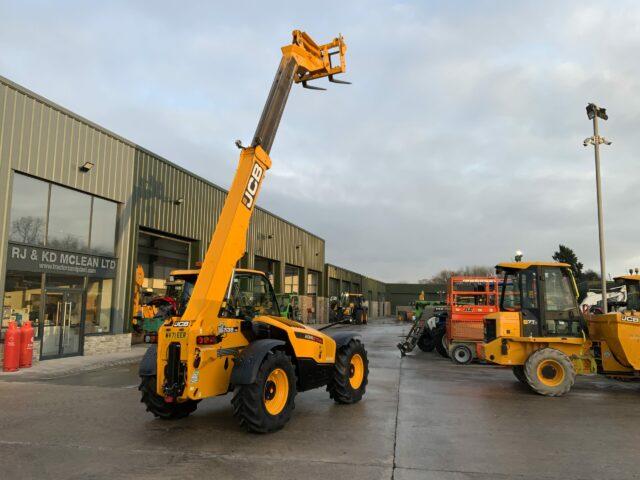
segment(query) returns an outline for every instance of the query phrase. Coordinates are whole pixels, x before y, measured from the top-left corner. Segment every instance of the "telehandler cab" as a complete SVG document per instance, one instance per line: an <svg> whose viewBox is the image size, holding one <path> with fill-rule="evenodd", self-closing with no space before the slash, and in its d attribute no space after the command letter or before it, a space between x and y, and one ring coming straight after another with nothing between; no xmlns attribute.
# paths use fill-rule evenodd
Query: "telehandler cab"
<svg viewBox="0 0 640 480"><path fill-rule="evenodd" d="M500 311L485 316L484 343L481 349L483 358L489 362L512 367L516 378L537 393L548 396L559 396L568 392L573 385L577 374L601 374L620 379L640 379L640 304L631 300L623 311L600 315L589 315L584 317L577 304L578 291L569 265L562 263L532 262L500 263L496 269L504 274L500 300ZM637 293L640 277L628 279Z"/></svg>
<svg viewBox="0 0 640 480"><path fill-rule="evenodd" d="M358 334L339 331L328 335L294 321L281 318L271 284L263 272L233 269L245 252L247 231L265 173L271 166L270 151L291 86L295 82L309 88L307 81L325 77L335 83L347 83L333 77L345 71L345 44L341 36L324 45L317 45L306 33L294 30L292 43L282 48L282 58L251 145L241 148L239 165L190 298L183 315L167 319L159 330L157 347L151 345L140 365L142 400L152 414L165 419L185 417L195 410L202 399L234 391L233 410L241 425L252 432L271 432L282 428L291 417L297 392L326 385L330 395L336 402L346 404L358 402L365 393L368 374L367 353ZM331 63L335 54L340 61Z"/></svg>

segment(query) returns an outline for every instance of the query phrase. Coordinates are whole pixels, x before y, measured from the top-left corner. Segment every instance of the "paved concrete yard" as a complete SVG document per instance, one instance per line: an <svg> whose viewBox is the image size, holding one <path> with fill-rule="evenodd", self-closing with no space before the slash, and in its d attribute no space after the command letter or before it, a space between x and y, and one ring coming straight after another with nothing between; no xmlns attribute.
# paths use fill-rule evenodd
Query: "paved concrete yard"
<svg viewBox="0 0 640 480"><path fill-rule="evenodd" d="M388 322L362 328L370 358L370 383L365 401L353 406L339 406L330 401L324 389L299 394L294 417L284 430L270 435L250 435L240 430L231 414L230 396L203 401L193 416L174 423L153 419L139 402L135 365L124 365L47 380L21 379L0 383L0 461L2 478L122 478L317 479L479 480L490 479L621 479L640 478L637 450L640 443L640 386L592 378L581 378L570 395L555 400L531 394L512 377L511 371L477 365L460 368L434 354L416 352L401 360L395 345L400 332L409 328Z"/></svg>

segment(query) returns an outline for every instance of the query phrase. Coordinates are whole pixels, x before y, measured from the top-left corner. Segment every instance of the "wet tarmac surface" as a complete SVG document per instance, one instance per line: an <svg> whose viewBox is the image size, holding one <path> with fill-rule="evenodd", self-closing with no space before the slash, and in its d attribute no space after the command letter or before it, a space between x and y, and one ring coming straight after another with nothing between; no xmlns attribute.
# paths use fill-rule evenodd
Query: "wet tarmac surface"
<svg viewBox="0 0 640 480"><path fill-rule="evenodd" d="M230 395L202 401L193 416L176 422L154 419L139 401L137 365L128 365L47 380L0 382L0 478L97 478L336 479L428 479L449 480L518 478L523 479L623 479L640 478L637 450L640 440L640 384L627 384L596 377L580 377L571 393L563 398L546 398L531 393L516 381L510 370L480 365L457 366L433 353L415 351L402 360L395 345L401 332L409 328L392 322L353 328L362 330L370 361L370 379L366 397L360 404L346 406L333 404L324 388L298 394L293 418L282 431L268 435L252 435L240 430L232 414Z"/></svg>

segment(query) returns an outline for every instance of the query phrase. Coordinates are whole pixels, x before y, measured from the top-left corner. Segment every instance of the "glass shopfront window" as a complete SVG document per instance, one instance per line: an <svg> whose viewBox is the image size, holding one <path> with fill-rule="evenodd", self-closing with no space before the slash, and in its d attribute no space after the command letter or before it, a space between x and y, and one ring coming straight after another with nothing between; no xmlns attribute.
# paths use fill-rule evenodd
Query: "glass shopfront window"
<svg viewBox="0 0 640 480"><path fill-rule="evenodd" d="M49 221L47 239L47 246L63 250L74 251L88 251L89 237L92 196L52 184L51 189Z"/></svg>
<svg viewBox="0 0 640 480"><path fill-rule="evenodd" d="M15 321L18 325L22 325L24 321L29 320L34 328L34 334L38 336L40 326L41 286L42 278L41 274L33 273L26 273L11 271L7 271L3 302L3 309L1 329L2 339L4 341L4 333L8 326L9 321Z"/></svg>
<svg viewBox="0 0 640 480"><path fill-rule="evenodd" d="M9 240L16 242L37 245L44 244L47 211L49 192L49 184L23 175L15 174L13 182L12 205L11 210Z"/></svg>
<svg viewBox="0 0 640 480"><path fill-rule="evenodd" d="M89 278L87 289L86 298L85 334L105 333L109 333L110 327L113 281L112 279L99 279Z"/></svg>
<svg viewBox="0 0 640 480"><path fill-rule="evenodd" d="M111 333L111 321L114 280L117 270L116 246L117 220L117 203L14 172L11 200L7 267L0 334L1 342L9 322L13 320L20 324L28 318L34 327L36 338L42 340L41 358L75 355L82 352L83 334L100 334Z"/></svg>
<svg viewBox="0 0 640 480"><path fill-rule="evenodd" d="M115 254L115 236L116 228L117 206L114 202L112 202L98 198L94 198L92 212L90 250L92 254L114 256Z"/></svg>

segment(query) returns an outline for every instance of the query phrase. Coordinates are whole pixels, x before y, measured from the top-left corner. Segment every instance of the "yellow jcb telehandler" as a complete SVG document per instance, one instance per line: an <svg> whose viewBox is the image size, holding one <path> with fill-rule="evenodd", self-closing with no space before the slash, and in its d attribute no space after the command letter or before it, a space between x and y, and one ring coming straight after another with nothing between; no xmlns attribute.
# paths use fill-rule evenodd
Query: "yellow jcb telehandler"
<svg viewBox="0 0 640 480"><path fill-rule="evenodd" d="M570 391L577 374L601 374L618 379L640 379L640 276L619 277L620 281L626 282L629 293L627 305L620 311L599 315L583 315L578 306L576 285L569 265L562 263L532 262L499 263L497 272L504 274L500 300L500 311L487 316L485 320L482 356L488 362L512 367L516 378L537 393L548 396L560 396Z"/></svg>
<svg viewBox="0 0 640 480"><path fill-rule="evenodd" d="M249 223L262 182L271 164L269 154L292 83L301 83L309 89L308 81L325 77L335 83L346 83L333 77L345 71L345 44L341 36L324 45L317 45L306 33L295 30L291 44L282 47L282 58L251 145L242 149L237 170L186 309L181 316L169 318L159 329L158 344L149 349L140 366L142 400L153 415L167 419L184 417L194 411L200 400L234 391L233 410L241 425L252 432L270 432L282 428L291 417L297 392L325 386L336 402L346 404L358 402L364 396L368 375L368 361L365 347L357 334L342 331L326 334L297 322L280 317L277 301L268 277L260 271L233 269L245 251Z"/></svg>

